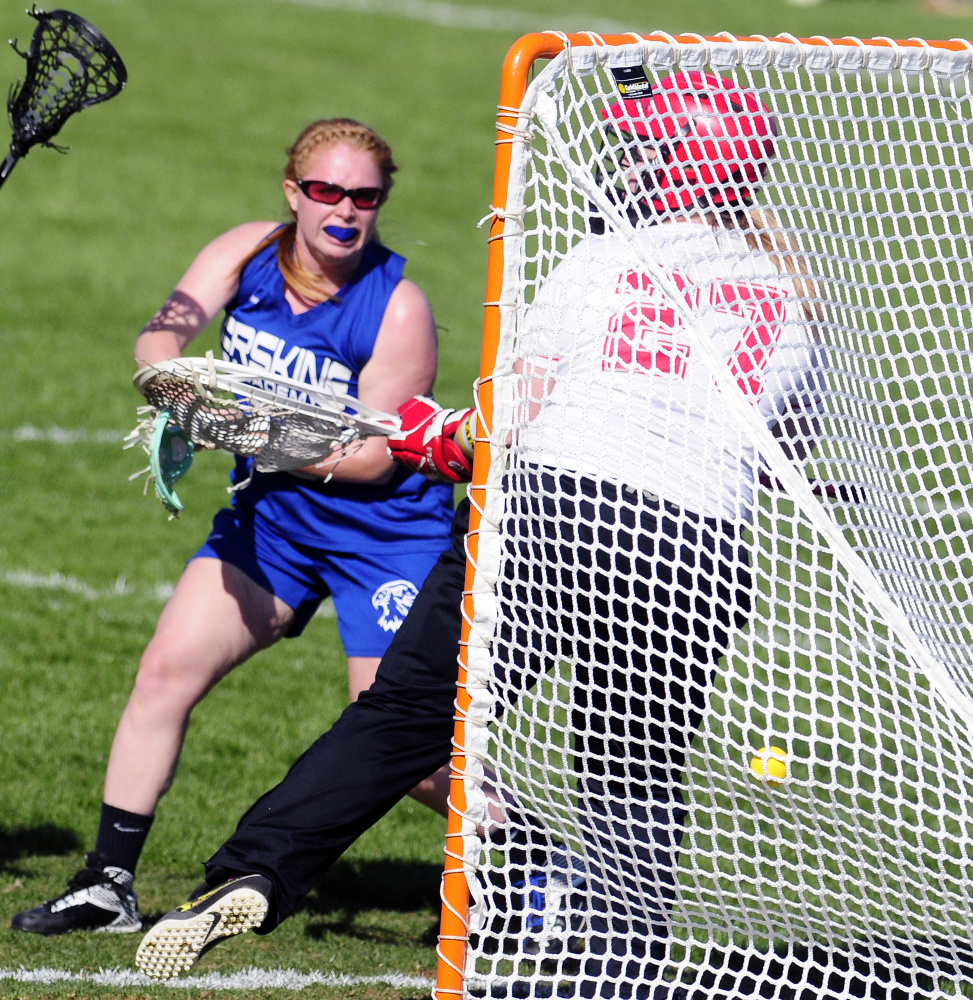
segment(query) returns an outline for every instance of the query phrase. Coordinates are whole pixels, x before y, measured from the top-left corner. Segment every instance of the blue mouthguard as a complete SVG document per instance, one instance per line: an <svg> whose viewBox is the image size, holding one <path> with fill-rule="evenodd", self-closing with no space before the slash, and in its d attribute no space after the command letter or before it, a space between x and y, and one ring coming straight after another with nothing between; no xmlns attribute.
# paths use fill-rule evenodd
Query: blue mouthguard
<svg viewBox="0 0 973 1000"><path fill-rule="evenodd" d="M351 240L358 232L357 228L351 227L342 227L333 225L325 227L325 232L337 239L343 242Z"/></svg>

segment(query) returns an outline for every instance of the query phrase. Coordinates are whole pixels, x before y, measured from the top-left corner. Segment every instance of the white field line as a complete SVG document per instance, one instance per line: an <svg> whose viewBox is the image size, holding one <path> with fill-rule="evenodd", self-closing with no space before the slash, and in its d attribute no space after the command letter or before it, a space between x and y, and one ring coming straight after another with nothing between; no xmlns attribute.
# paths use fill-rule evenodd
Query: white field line
<svg viewBox="0 0 973 1000"><path fill-rule="evenodd" d="M153 601L167 601L173 592L175 586L170 583L158 583L150 586L136 587L128 583L125 577L120 575L111 586L99 588L94 587L74 577L55 571L45 574L23 569L0 569L0 585L22 589L54 591L78 596L89 601L100 601L111 598L124 597L136 597Z"/></svg>
<svg viewBox="0 0 973 1000"><path fill-rule="evenodd" d="M67 445L82 443L113 444L121 447L127 432L111 430L67 429L52 425L46 428L38 428L30 424L11 429L0 429L0 440L6 439L24 443L37 442Z"/></svg>
<svg viewBox="0 0 973 1000"><path fill-rule="evenodd" d="M139 587L128 583L123 575L118 576L111 586L97 588L76 578L56 571L45 573L24 569L7 569L0 567L0 584L15 588L59 592L74 595L93 602L122 597L130 597L157 602L166 602L174 590L174 584L165 582ZM28 424L12 430L0 428L0 440L9 439L18 442L44 442L65 445L81 443L116 444L121 446L124 434L118 431L104 430L68 429L53 426L41 429ZM325 617L335 617L333 601L329 598L322 602L316 614ZM0 979L5 973L0 969Z"/></svg>
<svg viewBox="0 0 973 1000"><path fill-rule="evenodd" d="M19 589L52 591L74 595L88 601L95 602L116 598L133 598L162 603L167 601L174 591L174 584L161 582L153 585L139 587L129 584L123 575L118 576L111 586L99 588L93 587L75 577L66 575L56 571L44 574L28 570L0 568L0 585ZM334 602L330 597L322 601L315 615L323 617L335 617ZM0 979L3 973L0 969Z"/></svg>
<svg viewBox="0 0 973 1000"><path fill-rule="evenodd" d="M361 985L384 985L399 989L432 989L434 980L399 973L371 976L355 976L336 973L304 973L287 969L258 969L252 967L236 973L212 973L187 977L163 983L153 980L133 970L113 969L101 969L96 972L72 972L45 967L37 969L0 969L0 980L11 980L28 983L83 982L115 987L126 987L155 985L178 989L247 990L274 988L297 990L314 985L334 987L349 987Z"/></svg>
<svg viewBox="0 0 973 1000"><path fill-rule="evenodd" d="M174 584L161 582L153 585L139 587L129 584L121 574L110 587L95 588L73 576L68 576L57 571L43 574L28 570L0 568L0 586L31 590L44 590L70 594L94 602L115 598L133 597L139 599L162 603L168 600L174 590ZM322 601L315 615L323 617L335 617L334 602L330 597Z"/></svg>
<svg viewBox="0 0 973 1000"><path fill-rule="evenodd" d="M592 31L604 34L620 34L638 29L637 25L607 19L598 15L572 14L542 14L512 9L459 5L440 0L276 0L310 7L362 14L372 14L416 21L440 27L519 34L554 29L566 32Z"/></svg>
<svg viewBox="0 0 973 1000"><path fill-rule="evenodd" d="M128 584L124 576L119 576L111 586L98 588L59 572L39 573L33 570L0 568L0 584L22 589L45 590L71 594L89 601L100 601L108 598L125 597L138 597L154 601L166 601L171 595L175 586L170 583L161 583L139 588ZM34 443L38 442L68 445L83 443L110 444L121 447L125 433L114 430L91 430L83 428L68 429L52 425L46 428L38 428L32 425L23 425L13 429L0 428L0 441L5 439L20 443ZM0 978L6 974L0 969Z"/></svg>

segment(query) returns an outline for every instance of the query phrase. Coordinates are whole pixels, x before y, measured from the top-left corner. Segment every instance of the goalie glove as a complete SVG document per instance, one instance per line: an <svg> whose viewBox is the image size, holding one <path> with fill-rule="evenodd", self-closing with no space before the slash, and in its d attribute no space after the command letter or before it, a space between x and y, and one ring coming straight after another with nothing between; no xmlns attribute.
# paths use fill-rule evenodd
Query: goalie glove
<svg viewBox="0 0 973 1000"><path fill-rule="evenodd" d="M388 453L396 461L432 480L455 483L470 481L472 474L473 427L476 415L474 409L457 410L442 408L430 398L419 396L408 400L397 411L401 419L401 429L388 437Z"/></svg>

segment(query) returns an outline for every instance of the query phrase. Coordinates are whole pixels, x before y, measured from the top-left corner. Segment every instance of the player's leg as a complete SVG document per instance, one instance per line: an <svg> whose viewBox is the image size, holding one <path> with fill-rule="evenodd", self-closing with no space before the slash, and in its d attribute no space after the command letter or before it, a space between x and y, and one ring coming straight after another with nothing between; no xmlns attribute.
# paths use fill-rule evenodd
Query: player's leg
<svg viewBox="0 0 973 1000"><path fill-rule="evenodd" d="M497 898L498 914L491 926L505 934L502 911L512 904L512 915L524 914L516 949L566 961L559 974L570 974L582 996L643 978L650 951L651 925L665 921L657 903L655 918L643 913L646 896L639 890L656 882L654 868L667 873L675 856L670 843L667 857L654 857L651 842L663 817L654 815L648 762L646 642L634 642L632 613L643 613L651 605L651 593L634 593L633 552L633 518L623 510L617 486L529 469L511 473L522 478L508 505L497 648L498 696L511 703L560 661L572 664L572 725L579 776L578 829L585 849L582 856L569 858L555 894L551 892L555 857L567 855L566 847L553 844L547 824L522 815L506 827L507 889ZM577 934L584 933L587 959L581 969L568 953ZM615 909L638 915L638 928L607 924ZM526 982L508 983L512 991L528 989Z"/></svg>
<svg viewBox="0 0 973 1000"><path fill-rule="evenodd" d="M373 683L381 658L404 620L423 582L441 553L441 548L420 550L411 545L408 549L385 547L378 553L360 553L355 557L343 555L326 568L325 577L337 610L339 630L346 650L361 654L374 650L375 655L348 655L350 701L354 701ZM448 764L421 782L409 793L413 798L445 817L448 815L449 769Z"/></svg>
<svg viewBox="0 0 973 1000"><path fill-rule="evenodd" d="M143 655L133 690L120 719L108 761L104 799L106 804L135 813L150 814L172 783L191 710L220 679L258 650L268 646L282 637L294 615L292 609L233 565L211 558L192 559L160 617L155 633Z"/></svg>
<svg viewBox="0 0 973 1000"><path fill-rule="evenodd" d="M574 659L569 640L575 625L569 620L571 595L566 580L560 581L560 573L571 565L576 541L571 535L575 512L560 506L553 493L553 479L536 468L527 467L510 471L506 518L501 534L505 554L500 567L497 635L494 647L495 664L494 693L499 705L511 708L549 672ZM579 879L572 856L566 845L555 837L544 820L511 801L487 834L491 849L504 853L505 867L490 895L491 905L482 947L508 953L513 949L529 954L564 952L572 929L561 919Z"/></svg>
<svg viewBox="0 0 973 1000"><path fill-rule="evenodd" d="M592 595L591 621L610 621L612 631L586 644L590 655L577 665L576 728L586 735L578 747L586 768L579 785L580 824L587 847L591 910L587 917L587 959L579 984L579 996L593 996L608 982L642 983L634 992L650 995L666 954L669 909L675 896L675 870L686 814L680 792L687 748L698 728L713 668L726 650L732 630L744 626L750 606L752 582L747 555L719 525L649 501L620 506L611 549L595 548L591 565L582 572L581 592ZM601 858L611 858L611 867L600 865Z"/></svg>
<svg viewBox="0 0 973 1000"><path fill-rule="evenodd" d="M409 792L411 797L444 817L448 816L448 801L450 786L450 767L445 765L418 785ZM374 681L380 658L376 657L348 657L350 702L356 701L359 695L370 687Z"/></svg>
<svg viewBox="0 0 973 1000"><path fill-rule="evenodd" d="M348 656L348 676L349 702L355 702L362 692L368 689L374 681L377 670L381 660L380 656L365 657L361 656Z"/></svg>
<svg viewBox="0 0 973 1000"><path fill-rule="evenodd" d="M156 631L142 658L136 682L117 729L106 776L105 795L94 850L86 856L86 867L72 878L66 893L12 919L13 928L46 934L59 934L75 929L125 931L141 929L132 885L136 867L150 828L156 804L173 779L191 709L222 676L253 653L284 635L294 616L291 606L302 607L303 584L278 570L265 556L278 559L277 540L261 539L230 510L218 513L209 541L187 567L158 622Z"/></svg>
<svg viewBox="0 0 973 1000"><path fill-rule="evenodd" d="M453 545L439 557L382 660L374 684L343 712L337 723L298 760L281 783L261 798L241 819L235 832L207 863L207 879L215 889L229 878L259 876L268 880L262 891L251 882L240 884L239 892L249 914L261 909L252 894L256 892L263 897L263 913L251 925L266 933L292 913L302 898L336 859L413 787L448 762L450 757L466 559L463 543L468 522L468 504L463 503L454 520ZM208 895L184 909L172 912L147 934L136 959L143 972L162 979L183 973L211 942L239 930L222 932L223 908L236 905L234 883L224 895ZM202 919L198 925L184 916L189 912ZM196 931L199 926L208 928L202 939Z"/></svg>
<svg viewBox="0 0 973 1000"><path fill-rule="evenodd" d="M714 602L701 601L717 576L712 536L704 544L695 537L677 545L665 534L676 532L635 492L628 500L611 484L526 470L509 513L498 641L498 696L512 702L558 660L574 664L572 728L575 732L579 783L579 826L586 849L584 858L568 858L553 894L550 874L567 852L552 845L546 827L525 817L507 829L514 907L518 884L535 884L534 875L545 876L548 884L520 903L520 912L527 914L518 947L563 955L573 931L585 929L589 953L606 956L587 963L585 990L607 977L637 982L659 971L647 941L664 936L684 811L677 791L685 748L696 728L710 670L726 644L726 627L718 637L710 626ZM673 624L654 607L681 586L693 591L694 611L679 605ZM637 915L630 927L609 927L610 911ZM672 642L689 626L689 635L676 650ZM576 883L581 870L587 871L586 892ZM598 859L619 858L607 871ZM550 936L550 927L564 927L562 936ZM584 897L592 901L594 908L584 914Z"/></svg>

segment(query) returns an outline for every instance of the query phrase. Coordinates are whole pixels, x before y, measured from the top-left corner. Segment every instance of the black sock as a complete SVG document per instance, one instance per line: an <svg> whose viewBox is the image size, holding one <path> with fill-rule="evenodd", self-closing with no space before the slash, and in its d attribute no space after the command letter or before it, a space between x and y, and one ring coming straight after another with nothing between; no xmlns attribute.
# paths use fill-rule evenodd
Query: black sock
<svg viewBox="0 0 973 1000"><path fill-rule="evenodd" d="M134 874L155 815L145 815L131 812L111 806L103 802L101 808L101 817L95 845L95 853L99 856L98 860L104 866L115 866Z"/></svg>

